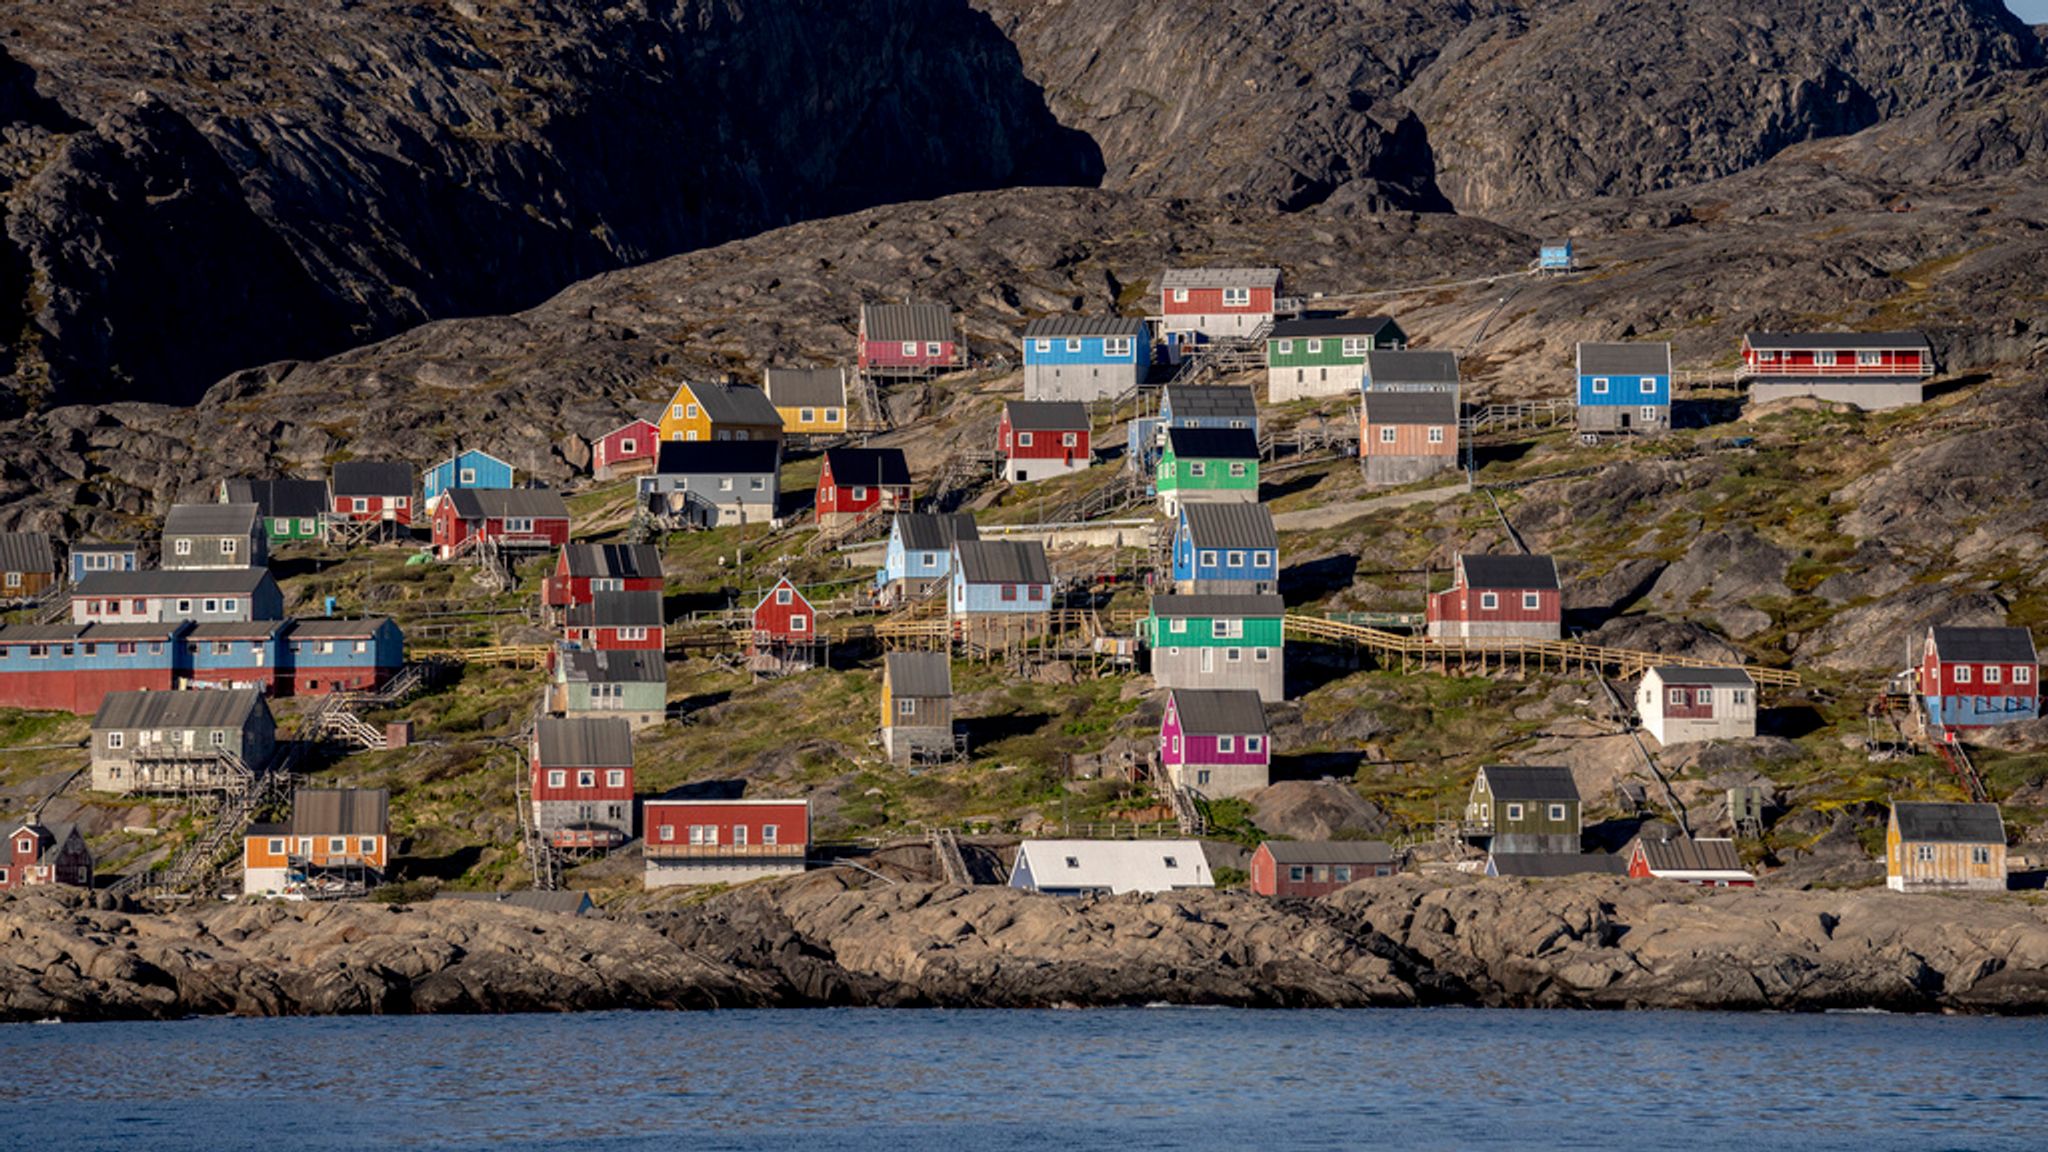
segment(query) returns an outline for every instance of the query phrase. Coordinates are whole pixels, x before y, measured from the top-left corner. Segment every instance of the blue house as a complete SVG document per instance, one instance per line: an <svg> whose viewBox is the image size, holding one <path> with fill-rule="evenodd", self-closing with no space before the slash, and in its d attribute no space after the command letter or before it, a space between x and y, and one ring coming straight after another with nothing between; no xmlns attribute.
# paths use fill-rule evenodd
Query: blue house
<svg viewBox="0 0 2048 1152"><path fill-rule="evenodd" d="M70 546L68 562L69 581L75 586L89 575L104 572L135 572L139 567L137 545L124 543L80 542Z"/></svg>
<svg viewBox="0 0 2048 1152"><path fill-rule="evenodd" d="M513 467L507 462L480 450L468 449L428 469L423 475L423 494L426 508L431 512L442 495L459 488L474 489L509 489L513 487Z"/></svg>
<svg viewBox="0 0 2048 1152"><path fill-rule="evenodd" d="M184 661L178 673L191 681L217 687L258 688L275 693L282 670L283 636L288 624L277 619L242 622L214 622L195 624L184 633Z"/></svg>
<svg viewBox="0 0 2048 1152"><path fill-rule="evenodd" d="M282 640L280 659L296 693L315 693L340 690L376 690L397 673L405 664L404 636L398 625L389 618L373 617L357 619L324 618L295 620Z"/></svg>
<svg viewBox="0 0 2048 1152"><path fill-rule="evenodd" d="M1163 444L1164 428L1248 428L1256 439L1259 423L1255 396L1251 388L1239 386L1195 386L1168 384L1162 389L1158 416L1133 419L1129 426L1128 456L1133 466L1149 477L1157 461Z"/></svg>
<svg viewBox="0 0 2048 1152"><path fill-rule="evenodd" d="M971 514L940 514L898 513L892 524L882 567L876 574L877 600L886 605L921 598L949 580L954 545L979 540L978 529Z"/></svg>
<svg viewBox="0 0 2048 1152"><path fill-rule="evenodd" d="M1575 254L1572 242L1567 240L1544 242L1539 249L1538 270L1544 272L1570 272L1576 270Z"/></svg>
<svg viewBox="0 0 2048 1152"><path fill-rule="evenodd" d="M1580 343L1577 347L1577 426L1581 434L1589 437L1610 433L1659 433L1671 428L1671 356L1669 343Z"/></svg>
<svg viewBox="0 0 2048 1152"><path fill-rule="evenodd" d="M971 641L1043 633L1049 625L1052 588L1050 565L1043 546L1039 541L968 541L955 544L950 582L949 610L957 632Z"/></svg>
<svg viewBox="0 0 2048 1152"><path fill-rule="evenodd" d="M1145 377L1151 361L1149 330L1143 318L1061 316L1043 317L1028 324L1022 339L1024 371L1024 399L1036 401L1085 401L1117 397L1135 388Z"/></svg>
<svg viewBox="0 0 2048 1152"><path fill-rule="evenodd" d="M1175 590L1180 593L1267 594L1278 592L1278 537L1270 512L1260 504L1187 503L1180 506L1172 547L1172 571Z"/></svg>

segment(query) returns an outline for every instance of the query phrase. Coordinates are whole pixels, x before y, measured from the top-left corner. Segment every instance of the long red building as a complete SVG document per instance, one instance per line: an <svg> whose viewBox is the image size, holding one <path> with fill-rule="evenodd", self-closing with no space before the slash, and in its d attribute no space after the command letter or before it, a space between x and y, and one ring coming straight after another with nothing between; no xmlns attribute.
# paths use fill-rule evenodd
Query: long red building
<svg viewBox="0 0 2048 1152"><path fill-rule="evenodd" d="M767 876L800 872L805 868L810 832L810 811L808 799L663 799L646 801L643 806L645 885L649 888L679 885L741 882Z"/></svg>

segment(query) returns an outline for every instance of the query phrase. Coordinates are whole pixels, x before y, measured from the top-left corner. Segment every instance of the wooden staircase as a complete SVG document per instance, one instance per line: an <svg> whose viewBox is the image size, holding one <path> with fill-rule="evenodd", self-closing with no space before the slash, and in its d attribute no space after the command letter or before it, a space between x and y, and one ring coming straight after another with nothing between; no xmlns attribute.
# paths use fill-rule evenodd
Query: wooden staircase
<svg viewBox="0 0 2048 1152"><path fill-rule="evenodd" d="M959 844L956 832L950 828L932 828L928 830L927 840L941 878L944 883L966 886L973 886L975 882Z"/></svg>

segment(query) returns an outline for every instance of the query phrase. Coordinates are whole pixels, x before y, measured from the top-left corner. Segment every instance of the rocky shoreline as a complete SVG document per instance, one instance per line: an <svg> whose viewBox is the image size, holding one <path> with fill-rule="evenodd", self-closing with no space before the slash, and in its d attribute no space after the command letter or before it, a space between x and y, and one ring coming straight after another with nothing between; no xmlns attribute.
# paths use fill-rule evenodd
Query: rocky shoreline
<svg viewBox="0 0 2048 1152"><path fill-rule="evenodd" d="M2024 897L1905 896L1875 889L1846 892L1688 891L1605 878L1535 883L1407 878L1362 884L1319 903L1276 903L1238 892L1067 901L1003 889L908 884L882 888L836 871L736 890L682 906L573 917L490 904L232 904L160 914L100 910L73 896L32 894L0 900L0 1021L162 1019L196 1015L435 1013L825 1006L1045 1008L1165 1003L1267 1007L1459 1006L1804 1011L1851 1008L2018 1015L2048 1010L2048 910Z"/></svg>

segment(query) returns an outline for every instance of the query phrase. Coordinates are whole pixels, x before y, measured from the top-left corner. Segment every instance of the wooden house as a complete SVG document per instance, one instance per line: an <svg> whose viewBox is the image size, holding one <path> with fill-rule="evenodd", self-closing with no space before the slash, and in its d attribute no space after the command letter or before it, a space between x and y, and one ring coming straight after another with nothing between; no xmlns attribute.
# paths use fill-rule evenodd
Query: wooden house
<svg viewBox="0 0 2048 1152"><path fill-rule="evenodd" d="M1458 467L1460 420L1459 393L1455 391L1367 392L1362 395L1360 413L1360 455L1366 482L1378 488L1410 484Z"/></svg>
<svg viewBox="0 0 2048 1152"><path fill-rule="evenodd" d="M1043 317L1028 323L1022 338L1022 360L1024 367L1024 396L1026 401L1089 401L1111 399L1133 392L1146 378L1152 360L1148 324L1137 318L1060 315Z"/></svg>
<svg viewBox="0 0 2048 1152"><path fill-rule="evenodd" d="M184 635L193 625L176 622L163 624L11 625L0 629L0 707L67 711L80 716L96 714L108 693L127 691L169 691L179 684Z"/></svg>
<svg viewBox="0 0 2048 1152"><path fill-rule="evenodd" d="M1917 692L1927 721L1937 728L1980 728L2031 720L2040 716L2039 659L2030 631L2009 627L1930 627L1916 668Z"/></svg>
<svg viewBox="0 0 2048 1152"><path fill-rule="evenodd" d="M881 743L889 761L901 764L953 757L958 747L953 730L953 707L950 657L945 653L891 652L885 655L881 697Z"/></svg>
<svg viewBox="0 0 2048 1152"><path fill-rule="evenodd" d="M68 572L69 582L76 587L90 576L102 573L133 572L141 568L141 551L138 545L131 543L90 541L72 543L67 550Z"/></svg>
<svg viewBox="0 0 2048 1152"><path fill-rule="evenodd" d="M1165 443L1165 429L1178 427L1242 429L1251 432L1256 442L1259 426L1256 399L1252 388L1241 386L1205 386L1168 383L1161 390L1157 416L1133 418L1128 425L1128 452L1132 467L1147 476L1153 471Z"/></svg>
<svg viewBox="0 0 2048 1152"><path fill-rule="evenodd" d="M1271 513L1262 505L1187 503L1180 508L1171 545L1171 570L1174 590L1181 593L1261 594L1278 593L1279 543Z"/></svg>
<svg viewBox="0 0 2048 1152"><path fill-rule="evenodd" d="M806 867L810 828L809 799L698 799L664 798L646 800L643 809L644 886L649 889L673 886L745 882L768 877L801 873Z"/></svg>
<svg viewBox="0 0 2048 1152"><path fill-rule="evenodd" d="M1534 555L1494 556L1460 554L1456 561L1451 589L1429 596L1427 607L1428 636L1433 639L1502 640L1559 640L1562 635L1562 593L1553 559Z"/></svg>
<svg viewBox="0 0 2048 1152"><path fill-rule="evenodd" d="M661 592L665 587L660 550L652 544L605 544L571 543L562 549L553 572L543 585L543 604L554 613L559 614L574 606L589 603L597 593L622 591Z"/></svg>
<svg viewBox="0 0 2048 1152"><path fill-rule="evenodd" d="M759 440L716 442L663 442L654 474L640 477L640 492L653 510L676 517L693 527L708 528L774 523L778 510L781 452L779 444Z"/></svg>
<svg viewBox="0 0 2048 1152"><path fill-rule="evenodd" d="M284 619L283 593L268 570L257 566L224 569L154 570L102 573L90 576L75 588L70 605L74 623L131 624L187 620L199 623Z"/></svg>
<svg viewBox="0 0 2048 1152"><path fill-rule="evenodd" d="M852 524L869 516L891 514L911 507L911 475L903 451L895 448L844 448L829 448L824 454L815 502L815 516L821 528L834 528Z"/></svg>
<svg viewBox="0 0 2048 1152"><path fill-rule="evenodd" d="M727 383L683 383L679 384L658 421L662 442L768 441L780 445L783 433L783 419L765 393L752 386Z"/></svg>
<svg viewBox="0 0 2048 1152"><path fill-rule="evenodd" d="M1253 854L1249 869L1251 891L1264 897L1313 899L1325 897L1361 879L1391 877L1398 871L1392 846L1382 841L1336 841L1330 842L1264 841Z"/></svg>
<svg viewBox="0 0 2048 1152"><path fill-rule="evenodd" d="M1193 503L1258 503L1259 451L1255 436L1247 430L1168 427L1165 432L1165 444L1155 470L1155 485L1164 515L1175 517L1182 505Z"/></svg>
<svg viewBox="0 0 2048 1152"><path fill-rule="evenodd" d="M479 489L457 488L447 493L434 510L432 540L436 557L442 560L452 560L479 549L493 549L503 553L553 552L569 543L571 517L561 494L549 489Z"/></svg>
<svg viewBox="0 0 2048 1152"><path fill-rule="evenodd" d="M329 531L330 541L345 538L405 537L414 523L415 474L411 464L387 460L353 460L334 464L330 480ZM352 533L343 526L355 526Z"/></svg>
<svg viewBox="0 0 2048 1152"><path fill-rule="evenodd" d="M1666 838L1637 836L1621 855L1627 860L1627 875L1637 879L1656 879L1702 887L1756 887L1756 878L1742 863L1733 841L1725 838L1696 839L1682 836Z"/></svg>
<svg viewBox="0 0 2048 1152"><path fill-rule="evenodd" d="M1689 742L1750 738L1756 736L1758 711L1757 692L1753 678L1740 668L1708 669L1661 666L1648 669L1637 686L1636 710L1644 728L1664 746Z"/></svg>
<svg viewBox="0 0 2048 1152"><path fill-rule="evenodd" d="M1250 338L1260 335L1275 320L1281 276L1278 268L1171 268L1161 273L1161 330L1171 349L1219 340Z"/></svg>
<svg viewBox="0 0 2048 1152"><path fill-rule="evenodd" d="M956 329L950 309L938 303L915 302L911 303L863 305L859 315L857 360L860 370L869 377L904 378L923 378L966 367L966 345Z"/></svg>
<svg viewBox="0 0 2048 1152"><path fill-rule="evenodd" d="M662 723L666 717L668 684L664 653L644 650L600 651L564 648L556 653L553 664L554 688L551 709L571 717L618 716L636 730Z"/></svg>
<svg viewBox="0 0 2048 1152"><path fill-rule="evenodd" d="M268 559L267 536L260 527L255 504L175 504L165 517L161 553L164 570L229 569L265 566Z"/></svg>
<svg viewBox="0 0 2048 1152"><path fill-rule="evenodd" d="M1492 853L1578 855L1581 851L1582 809L1581 798L1569 767L1490 765L1479 769L1469 796L1465 816L1467 835L1487 842Z"/></svg>
<svg viewBox="0 0 2048 1152"><path fill-rule="evenodd" d="M1922 402L1925 380L1936 372L1935 356L1926 335L1916 331L1866 333L1747 333L1743 340L1741 377L1748 382L1751 404L1761 404L1791 398L1810 397L1871 410L1887 409Z"/></svg>
<svg viewBox="0 0 2048 1152"><path fill-rule="evenodd" d="M1357 393L1364 386L1366 354L1373 351L1405 350L1408 337L1390 316L1364 317L1284 320L1276 323L1266 341L1269 403L1278 404L1311 397L1345 396Z"/></svg>
<svg viewBox="0 0 2048 1152"><path fill-rule="evenodd" d="M0 866L0 892L52 885L60 885L91 890L94 885L95 855L76 824L45 825L34 815L13 829L8 837L6 853Z"/></svg>
<svg viewBox="0 0 2048 1152"><path fill-rule="evenodd" d="M60 570L50 536L41 532L0 532L0 601L11 601L36 598L55 587L60 577Z"/></svg>
<svg viewBox="0 0 2048 1152"><path fill-rule="evenodd" d="M752 613L748 657L748 667L758 674L782 674L809 670L819 662L823 643L815 610L811 603L791 581L784 577L758 602Z"/></svg>
<svg viewBox="0 0 2048 1152"><path fill-rule="evenodd" d="M1271 751L1263 704L1257 692L1245 689L1224 690L1179 688L1169 690L1161 722L1159 762L1172 784L1207 799L1246 795L1267 787L1270 781Z"/></svg>
<svg viewBox="0 0 2048 1152"><path fill-rule="evenodd" d="M318 695L340 692L375 692L400 673L406 664L405 639L401 628L388 617L298 619L289 622L281 640L280 665L276 683L281 694Z"/></svg>
<svg viewBox="0 0 2048 1152"><path fill-rule="evenodd" d="M1045 635L1049 629L1053 579L1043 544L1038 541L974 541L957 542L953 555L949 609L955 633L974 642L994 645Z"/></svg>
<svg viewBox="0 0 2048 1152"><path fill-rule="evenodd" d="M1957 890L2003 891L2007 886L2007 847L2002 815L1996 803L1939 803L1898 801L1892 804L1885 837L1887 886L1896 891L1913 892Z"/></svg>
<svg viewBox="0 0 2048 1152"><path fill-rule="evenodd" d="M1179 890L1212 888L1215 882L1201 843L1193 840L1129 841L1107 840L1028 840L1019 845L1008 886L1048 895L1067 897L1171 892Z"/></svg>
<svg viewBox="0 0 2048 1152"><path fill-rule="evenodd" d="M110 793L240 792L268 768L276 743L276 725L262 692L254 689L227 690L139 691L107 692L92 722L90 758L92 789Z"/></svg>
<svg viewBox="0 0 2048 1152"><path fill-rule="evenodd" d="M324 540L328 505L327 482L320 480L283 478L273 479L232 478L221 481L216 490L216 503L230 505L247 504L256 506L259 523L270 547L299 543L317 543Z"/></svg>
<svg viewBox="0 0 2048 1152"><path fill-rule="evenodd" d="M1672 371L1669 343L1581 343L1576 349L1577 429L1584 437L1612 433L1655 434L1671 429Z"/></svg>
<svg viewBox="0 0 2048 1152"><path fill-rule="evenodd" d="M1284 604L1280 595L1202 595L1153 595L1148 617L1140 623L1140 639L1150 654L1152 677L1159 688L1246 689L1256 691L1265 703L1284 700L1283 636Z"/></svg>
<svg viewBox="0 0 2048 1152"><path fill-rule="evenodd" d="M953 549L957 543L979 541L978 527L971 513L931 514L898 512L893 518L882 565L876 576L877 603L887 606L921 598L949 586Z"/></svg>
<svg viewBox="0 0 2048 1152"><path fill-rule="evenodd" d="M564 631L565 642L573 648L591 651L638 651L663 652L666 646L665 621L662 592L654 591L605 591L594 593L590 602L567 609Z"/></svg>
<svg viewBox="0 0 2048 1152"><path fill-rule="evenodd" d="M1412 350L1384 351L1375 350L1366 352L1362 390L1369 392L1461 392L1461 376L1456 356L1453 352Z"/></svg>
<svg viewBox="0 0 2048 1152"><path fill-rule="evenodd" d="M537 720L530 744L531 827L555 850L574 852L607 851L632 839L634 832L634 765L631 724L622 717L547 717Z"/></svg>
<svg viewBox="0 0 2048 1152"><path fill-rule="evenodd" d="M457 489L509 489L513 487L515 471L510 463L489 453L476 449L464 449L425 470L421 476L424 509L431 514L444 496Z"/></svg>
<svg viewBox="0 0 2048 1152"><path fill-rule="evenodd" d="M653 421L636 418L601 435L592 444L592 467L594 479L604 481L643 474L655 470L658 446L661 441L660 426Z"/></svg>
<svg viewBox="0 0 2048 1152"><path fill-rule="evenodd" d="M1592 875L1599 876L1626 877L1628 873L1628 858L1601 852L1588 853L1510 852L1496 850L1487 854L1482 873L1491 878L1532 879L1552 879Z"/></svg>
<svg viewBox="0 0 2048 1152"><path fill-rule="evenodd" d="M780 417L785 436L829 437L846 435L849 426L846 370L842 368L769 368L764 374L763 390Z"/></svg>
<svg viewBox="0 0 2048 1152"><path fill-rule="evenodd" d="M182 687L250 688L269 696L289 694L289 684L281 688L277 680L282 670L282 639L289 625L287 621L262 621L205 623L192 625L181 637L186 653L180 681Z"/></svg>
<svg viewBox="0 0 2048 1152"><path fill-rule="evenodd" d="M363 895L381 883L391 864L389 793L383 789L297 789L290 814L285 822L252 824L243 840L244 895L300 897L318 899Z"/></svg>
<svg viewBox="0 0 2048 1152"><path fill-rule="evenodd" d="M997 453L1002 462L1002 478L1011 483L1033 482L1086 470L1092 462L1091 423L1086 406L1077 402L1009 401L1004 408L997 431Z"/></svg>

